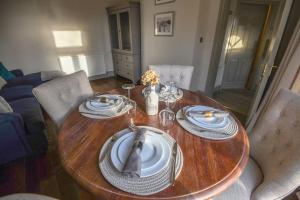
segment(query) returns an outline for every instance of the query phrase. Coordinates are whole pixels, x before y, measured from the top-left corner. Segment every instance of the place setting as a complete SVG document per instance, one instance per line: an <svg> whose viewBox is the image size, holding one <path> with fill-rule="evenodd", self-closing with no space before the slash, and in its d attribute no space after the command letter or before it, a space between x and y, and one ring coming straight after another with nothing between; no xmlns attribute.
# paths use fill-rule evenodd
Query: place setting
<svg viewBox="0 0 300 200"><path fill-rule="evenodd" d="M155 92L158 94L159 100L160 101L166 102L167 101L171 102L175 102L179 100L183 97L183 90L177 87L175 81L167 81L167 82L163 84L161 83L156 84L154 88ZM151 71L154 71L152 70L148 70L142 78L142 81L145 80L147 81L152 78L157 76L157 78L159 78L157 74ZM142 93L145 97L151 93L151 90L154 90L150 87L152 86L149 86L142 89ZM145 86L147 82L143 82L143 83Z"/></svg>
<svg viewBox="0 0 300 200"><path fill-rule="evenodd" d="M134 88L134 85L129 86L129 84L126 84L126 89L128 89L128 97L124 96L125 95L113 94L107 94L103 93L103 94L99 93L94 95L94 96L89 98L82 103L79 107L79 113L84 116L89 118L98 119L105 119L117 117L122 115L128 112L132 107L136 107L136 103L130 99L130 89Z"/></svg>
<svg viewBox="0 0 300 200"><path fill-rule="evenodd" d="M174 139L167 133L168 131L149 126L136 126L134 123L135 110L131 108L127 115L128 119L128 128L122 130L116 133L108 139L102 147L99 156L99 167L102 174L109 183L119 189L132 194L145 196L157 193L174 184L181 171L183 164L183 154L180 147Z"/></svg>
<svg viewBox="0 0 300 200"><path fill-rule="evenodd" d="M207 106L197 105L187 106L180 109L176 114L176 118L178 122L184 129L193 134L207 139L218 140L228 139L234 137L238 131L238 125L234 118L228 112Z"/></svg>

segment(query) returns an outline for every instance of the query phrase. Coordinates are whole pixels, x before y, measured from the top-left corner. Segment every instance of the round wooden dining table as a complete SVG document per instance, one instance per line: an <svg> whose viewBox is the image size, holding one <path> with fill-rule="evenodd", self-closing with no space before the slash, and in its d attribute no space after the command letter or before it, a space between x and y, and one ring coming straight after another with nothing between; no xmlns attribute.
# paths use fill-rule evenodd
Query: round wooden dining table
<svg viewBox="0 0 300 200"><path fill-rule="evenodd" d="M234 117L238 124L239 129L237 134L232 138L220 141L205 139L192 134L183 129L176 121L170 129L169 133L178 143L183 153L184 161L182 170L174 185L156 194L148 196L138 196L124 192L108 183L101 173L98 163L99 153L103 144L115 133L128 127L128 117L125 115L115 118L98 120L85 117L80 114L76 108L67 117L60 129L58 139L59 152L61 161L65 169L76 181L80 185L99 199L116 199L120 200L139 199L208 199L213 197L225 190L239 178L247 163L249 155L249 143L246 131L238 120ZM131 98L137 102L137 108L136 115L134 120L136 125L145 125L159 128L160 124L158 115L152 116L148 116L145 111L145 101L141 92L143 87L139 85L131 91ZM222 105L211 99L198 93L184 90L183 98L177 102L173 110L177 111L181 108L188 105L202 105L209 106L223 110L227 110ZM128 92L120 88L107 92L113 94L125 94ZM160 109L164 108L164 103L160 103Z"/></svg>

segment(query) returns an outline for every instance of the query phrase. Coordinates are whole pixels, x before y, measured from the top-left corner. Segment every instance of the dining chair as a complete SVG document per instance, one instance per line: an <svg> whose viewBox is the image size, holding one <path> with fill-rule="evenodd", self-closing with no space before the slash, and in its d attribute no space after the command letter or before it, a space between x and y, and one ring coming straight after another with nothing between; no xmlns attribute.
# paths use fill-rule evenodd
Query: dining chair
<svg viewBox="0 0 300 200"><path fill-rule="evenodd" d="M300 100L300 96L288 90L282 89L278 94L267 110L256 124L253 130L249 135L250 147L250 153L251 157L244 171L238 180L229 188L214 199L221 200L269 200L282 199L297 189L300 185Z"/></svg>
<svg viewBox="0 0 300 200"><path fill-rule="evenodd" d="M73 109L81 102L88 97L93 96L93 91L90 85L90 83L86 74L84 71L79 71L72 74L61 77L42 84L37 87L33 89L33 93L39 102L50 117L55 123L57 127L61 127L60 126L69 112Z"/></svg>
<svg viewBox="0 0 300 200"><path fill-rule="evenodd" d="M175 81L177 86L181 88L189 90L190 88L191 80L193 73L194 67L192 66L172 65L149 65L149 69L151 69L155 71L159 74L161 83L164 84L169 81Z"/></svg>
<svg viewBox="0 0 300 200"><path fill-rule="evenodd" d="M38 194L24 193L19 193L15 194L11 194L6 196L0 197L0 200L58 200L58 199L42 195Z"/></svg>

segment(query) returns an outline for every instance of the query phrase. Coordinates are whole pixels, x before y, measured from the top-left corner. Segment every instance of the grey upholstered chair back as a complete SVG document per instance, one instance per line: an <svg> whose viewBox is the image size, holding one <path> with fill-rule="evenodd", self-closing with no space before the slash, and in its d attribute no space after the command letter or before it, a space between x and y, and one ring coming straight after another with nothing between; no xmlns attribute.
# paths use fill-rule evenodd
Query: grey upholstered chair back
<svg viewBox="0 0 300 200"><path fill-rule="evenodd" d="M58 199L42 195L38 194L24 193L19 193L15 194L11 194L6 196L0 197L0 200L58 200Z"/></svg>
<svg viewBox="0 0 300 200"><path fill-rule="evenodd" d="M164 84L168 81L175 81L178 87L185 89L190 89L191 80L194 68L193 66L170 65L169 65L149 65L149 69L152 69L158 73L160 77L160 81L163 85Z"/></svg>
<svg viewBox="0 0 300 200"><path fill-rule="evenodd" d="M252 195L252 199L281 199L289 193L296 189L300 184L300 96L288 90L281 90L266 112L254 127L252 134L250 134L251 154L258 163L264 175L263 182L256 189Z"/></svg>
<svg viewBox="0 0 300 200"><path fill-rule="evenodd" d="M93 95L93 91L91 87L88 79L84 71L80 71L75 73L58 78L42 84L32 90L35 96L44 109L56 124L58 128L62 123L69 112L73 109L82 101L86 98Z"/></svg>

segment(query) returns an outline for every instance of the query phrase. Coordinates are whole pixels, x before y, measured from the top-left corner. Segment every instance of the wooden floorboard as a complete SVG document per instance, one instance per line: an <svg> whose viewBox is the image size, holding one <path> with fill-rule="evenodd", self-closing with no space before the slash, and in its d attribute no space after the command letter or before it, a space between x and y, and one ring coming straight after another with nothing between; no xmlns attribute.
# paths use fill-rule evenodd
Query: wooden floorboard
<svg viewBox="0 0 300 200"><path fill-rule="evenodd" d="M254 93L251 91L244 89L223 89L219 91L214 93L213 98L217 101L222 104L234 113L241 122L243 124L245 124L248 114L251 103L254 97Z"/></svg>

